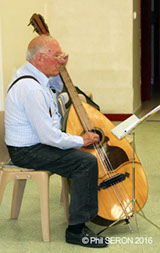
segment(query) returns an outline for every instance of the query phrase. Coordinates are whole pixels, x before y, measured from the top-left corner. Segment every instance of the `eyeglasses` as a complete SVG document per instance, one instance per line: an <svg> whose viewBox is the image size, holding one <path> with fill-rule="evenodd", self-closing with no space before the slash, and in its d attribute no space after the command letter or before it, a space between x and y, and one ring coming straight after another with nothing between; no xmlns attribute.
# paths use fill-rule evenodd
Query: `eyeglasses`
<svg viewBox="0 0 160 253"><path fill-rule="evenodd" d="M46 56L55 58L56 59L59 61L62 59L64 59L64 60L68 58L68 54L67 54L63 52L59 54L54 56L41 52L39 53L45 55L46 55Z"/></svg>

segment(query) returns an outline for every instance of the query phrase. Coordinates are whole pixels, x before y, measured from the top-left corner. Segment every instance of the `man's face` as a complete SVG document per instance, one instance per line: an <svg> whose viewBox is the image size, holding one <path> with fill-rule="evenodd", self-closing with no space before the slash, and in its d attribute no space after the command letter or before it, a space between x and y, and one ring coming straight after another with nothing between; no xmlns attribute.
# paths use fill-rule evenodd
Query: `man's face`
<svg viewBox="0 0 160 253"><path fill-rule="evenodd" d="M62 67L62 65L66 64L68 60L68 55L65 55L62 51L57 41L53 40L53 41L48 42L46 46L43 51L45 52L43 52L37 53L39 54L39 58L37 59L40 59L41 70L47 77L54 76L58 75L59 74Z"/></svg>

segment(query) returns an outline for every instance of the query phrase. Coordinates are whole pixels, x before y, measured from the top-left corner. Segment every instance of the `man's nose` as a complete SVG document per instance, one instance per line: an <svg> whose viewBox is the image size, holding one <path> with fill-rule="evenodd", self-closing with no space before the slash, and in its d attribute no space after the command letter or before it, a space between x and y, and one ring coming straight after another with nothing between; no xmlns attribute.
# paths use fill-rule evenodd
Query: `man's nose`
<svg viewBox="0 0 160 253"><path fill-rule="evenodd" d="M68 59L69 55L67 54L63 56L59 59L59 62L62 64L67 64Z"/></svg>

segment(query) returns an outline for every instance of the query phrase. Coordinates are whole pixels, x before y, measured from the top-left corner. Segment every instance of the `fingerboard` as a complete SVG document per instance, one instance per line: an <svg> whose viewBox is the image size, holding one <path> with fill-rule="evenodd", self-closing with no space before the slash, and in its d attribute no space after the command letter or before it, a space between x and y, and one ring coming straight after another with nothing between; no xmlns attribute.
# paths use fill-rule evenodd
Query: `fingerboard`
<svg viewBox="0 0 160 253"><path fill-rule="evenodd" d="M63 66L60 72L61 77L63 81L64 82L68 92L71 98L73 104L78 116L81 123L85 132L89 130L92 130L93 128L92 124L85 109L79 96L76 90L68 73L65 66Z"/></svg>

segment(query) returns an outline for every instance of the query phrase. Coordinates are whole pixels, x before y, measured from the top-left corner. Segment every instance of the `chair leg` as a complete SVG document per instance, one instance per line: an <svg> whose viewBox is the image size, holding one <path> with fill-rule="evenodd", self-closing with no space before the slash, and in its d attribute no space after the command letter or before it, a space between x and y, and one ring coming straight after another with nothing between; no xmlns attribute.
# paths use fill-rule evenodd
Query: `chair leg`
<svg viewBox="0 0 160 253"><path fill-rule="evenodd" d="M42 172L41 175L38 174L39 172L38 173L34 172L34 176L32 173L32 177L38 182L40 191L40 199L41 211L41 215L42 231L43 239L45 242L49 242L50 241L49 216L49 174L46 172Z"/></svg>
<svg viewBox="0 0 160 253"><path fill-rule="evenodd" d="M1 184L2 173L3 175L3 170L0 170L0 182Z"/></svg>
<svg viewBox="0 0 160 253"><path fill-rule="evenodd" d="M0 205L2 201L3 193L1 191L1 181L3 172L4 171L0 170Z"/></svg>
<svg viewBox="0 0 160 253"><path fill-rule="evenodd" d="M3 171L1 174L0 189L0 204L1 204L3 196L6 186L8 182L11 178L8 174L9 173L7 173Z"/></svg>
<svg viewBox="0 0 160 253"><path fill-rule="evenodd" d="M64 206L64 210L66 222L68 223L69 219L69 196L67 187L66 183L66 179L64 178L62 178L62 183L61 198L61 202Z"/></svg>
<svg viewBox="0 0 160 253"><path fill-rule="evenodd" d="M62 186L61 187L60 200L60 204L63 205L64 205L64 193L63 180L64 180L62 176L61 178Z"/></svg>
<svg viewBox="0 0 160 253"><path fill-rule="evenodd" d="M17 180L17 178L14 182L14 186L12 199L11 212L11 219L17 219L19 215L22 201L25 187L26 183L26 179Z"/></svg>

